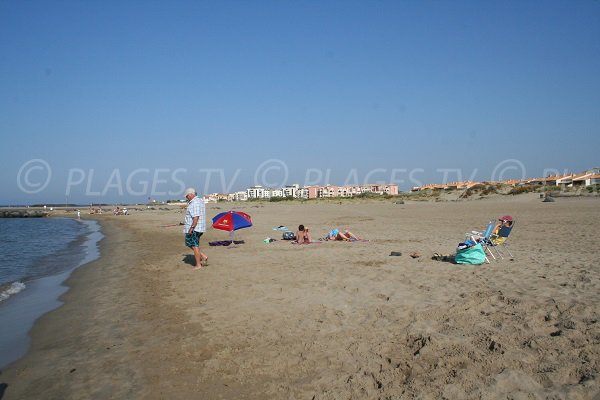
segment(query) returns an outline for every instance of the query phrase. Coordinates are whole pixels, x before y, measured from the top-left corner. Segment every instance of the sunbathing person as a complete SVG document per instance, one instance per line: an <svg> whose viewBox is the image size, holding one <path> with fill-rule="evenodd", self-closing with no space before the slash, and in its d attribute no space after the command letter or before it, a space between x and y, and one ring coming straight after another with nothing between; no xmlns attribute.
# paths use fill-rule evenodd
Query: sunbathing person
<svg viewBox="0 0 600 400"><path fill-rule="evenodd" d="M505 242L508 235L514 222L511 216L504 216L499 219L500 223L497 224L494 229L490 238L491 243L495 246L502 244ZM501 237L500 232L504 229L505 232Z"/></svg>
<svg viewBox="0 0 600 400"><path fill-rule="evenodd" d="M503 227L507 227L508 228L512 226L513 222L513 221L512 217L508 216L504 216L504 217L499 218L499 222L495 227L493 231L493 235L498 235L500 231Z"/></svg>
<svg viewBox="0 0 600 400"><path fill-rule="evenodd" d="M327 240L349 241L356 241L361 239L348 230L345 230L343 234L339 229L332 229L327 235L325 238Z"/></svg>
<svg viewBox="0 0 600 400"><path fill-rule="evenodd" d="M296 240L298 244L307 244L312 242L308 228L301 224L298 228L298 232L296 234Z"/></svg>
<svg viewBox="0 0 600 400"><path fill-rule="evenodd" d="M498 219L499 222L495 225L488 239L493 238L498 239L497 237L499 233L502 228L510 228L513 224L513 220L511 216L503 216ZM480 242L484 240L484 232L477 232L473 231L473 234L469 237L476 242ZM492 222L489 223L492 224Z"/></svg>

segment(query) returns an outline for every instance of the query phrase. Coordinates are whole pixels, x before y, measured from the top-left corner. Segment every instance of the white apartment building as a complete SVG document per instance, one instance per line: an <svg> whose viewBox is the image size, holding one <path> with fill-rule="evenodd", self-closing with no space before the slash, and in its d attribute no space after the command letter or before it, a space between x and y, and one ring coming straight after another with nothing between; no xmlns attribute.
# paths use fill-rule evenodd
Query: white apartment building
<svg viewBox="0 0 600 400"><path fill-rule="evenodd" d="M283 197L297 197L297 193L299 189L299 185L298 184L294 184L292 185L287 185L283 188L282 189L282 193Z"/></svg>
<svg viewBox="0 0 600 400"><path fill-rule="evenodd" d="M366 193L398 195L398 185L394 184L375 184L355 185L339 186L333 185L319 186L301 187L297 184L292 185L288 185L282 188L265 188L259 185L251 187L246 190L246 199L269 199L273 197L285 197L304 198L309 199L327 197L351 197Z"/></svg>
<svg viewBox="0 0 600 400"><path fill-rule="evenodd" d="M248 195L246 191L238 191L233 194L234 196L234 200L237 201L244 201L248 200Z"/></svg>
<svg viewBox="0 0 600 400"><path fill-rule="evenodd" d="M247 199L261 199L265 198L265 190L262 186L258 185L251 187L246 190L247 195Z"/></svg>
<svg viewBox="0 0 600 400"><path fill-rule="evenodd" d="M274 189L268 189L267 188L266 193L268 190L269 196L268 198L275 197L284 197L284 192L282 188L276 189L272 188Z"/></svg>
<svg viewBox="0 0 600 400"><path fill-rule="evenodd" d="M308 199L309 195L309 189L305 187L301 188L298 188L295 193L294 197L299 198L303 198Z"/></svg>

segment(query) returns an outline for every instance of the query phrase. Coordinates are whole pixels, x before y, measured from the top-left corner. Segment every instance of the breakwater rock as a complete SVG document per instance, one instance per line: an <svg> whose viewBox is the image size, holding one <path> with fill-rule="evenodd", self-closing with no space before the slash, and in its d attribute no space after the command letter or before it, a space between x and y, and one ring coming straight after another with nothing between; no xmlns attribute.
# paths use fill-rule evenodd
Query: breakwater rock
<svg viewBox="0 0 600 400"><path fill-rule="evenodd" d="M0 210L0 218L33 218L46 217L49 213L42 211L38 210L16 209L11 209L9 210Z"/></svg>

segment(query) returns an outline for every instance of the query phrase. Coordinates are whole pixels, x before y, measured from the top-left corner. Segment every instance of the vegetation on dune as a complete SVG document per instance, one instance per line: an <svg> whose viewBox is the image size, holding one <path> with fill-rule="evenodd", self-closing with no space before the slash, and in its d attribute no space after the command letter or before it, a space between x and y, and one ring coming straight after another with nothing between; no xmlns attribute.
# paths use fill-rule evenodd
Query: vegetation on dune
<svg viewBox="0 0 600 400"><path fill-rule="evenodd" d="M535 192L538 189L534 186L530 185L525 185L521 186L517 186L511 189L508 193L510 195L516 195L520 194L527 193Z"/></svg>
<svg viewBox="0 0 600 400"><path fill-rule="evenodd" d="M272 197L268 200L271 202L275 202L290 201L292 201L298 199L292 196L287 196L285 197Z"/></svg>
<svg viewBox="0 0 600 400"><path fill-rule="evenodd" d="M459 197L459 198L463 199L468 198L474 195L487 196L494 194L502 194L506 192L505 185L499 184L477 184L465 190Z"/></svg>
<svg viewBox="0 0 600 400"><path fill-rule="evenodd" d="M366 192L368 193L362 193L353 197L360 199L373 199L371 198L380 199L391 199L395 197L394 195L385 194L381 195L380 194L372 193Z"/></svg>
<svg viewBox="0 0 600 400"><path fill-rule="evenodd" d="M596 193L596 194L600 193L600 185L591 185L587 187L586 186L586 190L589 192L587 193Z"/></svg>

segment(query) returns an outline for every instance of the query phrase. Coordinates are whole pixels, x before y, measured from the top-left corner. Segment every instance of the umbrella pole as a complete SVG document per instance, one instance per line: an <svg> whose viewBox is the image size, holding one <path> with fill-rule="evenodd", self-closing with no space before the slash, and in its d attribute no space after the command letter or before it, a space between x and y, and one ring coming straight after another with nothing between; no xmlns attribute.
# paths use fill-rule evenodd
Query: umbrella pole
<svg viewBox="0 0 600 400"><path fill-rule="evenodd" d="M234 242L234 235L235 231L233 230L232 230L229 235L229 239L231 242L232 245Z"/></svg>

